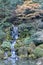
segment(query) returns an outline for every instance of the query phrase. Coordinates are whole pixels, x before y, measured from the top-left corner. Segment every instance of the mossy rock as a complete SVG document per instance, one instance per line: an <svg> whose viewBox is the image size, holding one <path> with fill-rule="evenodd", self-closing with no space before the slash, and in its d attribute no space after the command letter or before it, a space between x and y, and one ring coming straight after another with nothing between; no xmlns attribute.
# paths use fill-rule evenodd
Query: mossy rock
<svg viewBox="0 0 43 65"><path fill-rule="evenodd" d="M28 45L33 42L31 38L30 37L26 37L23 41L24 44Z"/></svg>
<svg viewBox="0 0 43 65"><path fill-rule="evenodd" d="M43 49L43 44L41 44L37 47L39 47Z"/></svg>
<svg viewBox="0 0 43 65"><path fill-rule="evenodd" d="M27 56L25 55L20 55L19 58L22 59L27 59Z"/></svg>
<svg viewBox="0 0 43 65"><path fill-rule="evenodd" d="M36 31L32 36L31 34L31 38L32 38L34 43L38 46L38 45L43 44L43 30L39 31Z"/></svg>
<svg viewBox="0 0 43 65"><path fill-rule="evenodd" d="M11 52L9 51L7 53L9 58L11 56Z"/></svg>
<svg viewBox="0 0 43 65"><path fill-rule="evenodd" d="M31 42L32 43L27 44L26 42L26 44L22 42L24 42L24 40L17 40L16 44L14 46L15 50L18 56L19 55L24 54L25 56L25 54L29 55L29 54L33 53L34 49L36 48L35 44Z"/></svg>
<svg viewBox="0 0 43 65"><path fill-rule="evenodd" d="M10 36L10 31L7 31L6 34L6 40L11 41L12 39L11 34Z"/></svg>
<svg viewBox="0 0 43 65"><path fill-rule="evenodd" d="M27 48L28 55L33 53L33 52L36 47L34 43L30 43Z"/></svg>
<svg viewBox="0 0 43 65"><path fill-rule="evenodd" d="M2 40L6 37L6 33L4 33L1 29L0 32L0 40Z"/></svg>
<svg viewBox="0 0 43 65"><path fill-rule="evenodd" d="M1 40L0 42L0 46L2 44Z"/></svg>
<svg viewBox="0 0 43 65"><path fill-rule="evenodd" d="M24 37L29 36L29 30L30 26L29 28L28 24L25 24L23 23L18 26L19 37L22 38L26 38Z"/></svg>
<svg viewBox="0 0 43 65"><path fill-rule="evenodd" d="M30 48L35 49L36 47L36 46L32 41L29 45Z"/></svg>
<svg viewBox="0 0 43 65"><path fill-rule="evenodd" d="M20 47L18 51L18 55L20 56L21 55L27 55L27 47L23 46L24 47Z"/></svg>
<svg viewBox="0 0 43 65"><path fill-rule="evenodd" d="M35 56L38 57L43 57L43 49L39 47L36 47L34 51Z"/></svg>
<svg viewBox="0 0 43 65"><path fill-rule="evenodd" d="M15 49L17 49L25 45L19 40L17 40L15 45L14 46Z"/></svg>
<svg viewBox="0 0 43 65"><path fill-rule="evenodd" d="M29 58L34 59L36 59L36 56L34 54L30 54L29 57Z"/></svg>
<svg viewBox="0 0 43 65"><path fill-rule="evenodd" d="M2 45L0 46L6 51L7 51L11 49L11 43L8 41L4 41Z"/></svg>
<svg viewBox="0 0 43 65"><path fill-rule="evenodd" d="M0 49L0 59L3 59L4 57L4 51Z"/></svg>
<svg viewBox="0 0 43 65"><path fill-rule="evenodd" d="M30 47L27 47L27 49L28 55L32 53L33 53L34 50Z"/></svg>

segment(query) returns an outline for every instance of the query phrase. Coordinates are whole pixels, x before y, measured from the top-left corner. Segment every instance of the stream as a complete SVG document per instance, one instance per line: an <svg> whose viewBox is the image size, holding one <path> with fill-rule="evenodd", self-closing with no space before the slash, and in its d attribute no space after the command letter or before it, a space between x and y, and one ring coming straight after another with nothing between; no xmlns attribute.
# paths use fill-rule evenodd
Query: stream
<svg viewBox="0 0 43 65"><path fill-rule="evenodd" d="M11 55L12 53L11 57L7 58L9 59L4 60L0 60L0 65L35 65L36 63L36 61L32 60L25 60L21 59L23 60L18 59L15 53L15 51L14 46L16 42L16 39L18 39L18 27L17 26L13 26L12 36L13 38L13 42L11 44ZM7 53L4 54L7 55Z"/></svg>

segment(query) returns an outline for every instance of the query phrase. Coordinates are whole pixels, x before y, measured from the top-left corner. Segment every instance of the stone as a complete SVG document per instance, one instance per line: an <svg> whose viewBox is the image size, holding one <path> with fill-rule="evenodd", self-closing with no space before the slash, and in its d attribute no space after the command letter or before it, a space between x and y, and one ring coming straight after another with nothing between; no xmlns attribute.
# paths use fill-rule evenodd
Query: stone
<svg viewBox="0 0 43 65"><path fill-rule="evenodd" d="M37 45L43 43L43 29L42 31L38 31L31 36L33 40L33 42Z"/></svg>
<svg viewBox="0 0 43 65"><path fill-rule="evenodd" d="M36 56L34 54L30 54L29 57L29 58L34 59L36 59Z"/></svg>
<svg viewBox="0 0 43 65"><path fill-rule="evenodd" d="M43 49L39 47L36 47L33 52L37 58L43 57Z"/></svg>
<svg viewBox="0 0 43 65"><path fill-rule="evenodd" d="M11 52L9 51L7 53L9 58L11 56Z"/></svg>
<svg viewBox="0 0 43 65"><path fill-rule="evenodd" d="M27 49L24 45L23 47L20 47L18 51L19 56L22 55L27 55Z"/></svg>
<svg viewBox="0 0 43 65"><path fill-rule="evenodd" d="M27 37L26 37L23 42L25 45L28 45L33 42L31 38Z"/></svg>
<svg viewBox="0 0 43 65"><path fill-rule="evenodd" d="M5 51L11 50L11 43L8 41L4 41L1 46Z"/></svg>
<svg viewBox="0 0 43 65"><path fill-rule="evenodd" d="M3 59L4 57L4 51L0 49L0 59Z"/></svg>

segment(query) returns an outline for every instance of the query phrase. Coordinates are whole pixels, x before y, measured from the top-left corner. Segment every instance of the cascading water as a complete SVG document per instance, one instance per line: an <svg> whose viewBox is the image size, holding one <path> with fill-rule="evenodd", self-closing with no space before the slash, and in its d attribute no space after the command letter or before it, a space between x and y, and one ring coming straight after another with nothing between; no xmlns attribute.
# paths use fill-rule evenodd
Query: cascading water
<svg viewBox="0 0 43 65"><path fill-rule="evenodd" d="M18 27L17 26L13 26L12 33L13 40L11 44L11 57L7 60L11 60L12 65L15 65L15 61L18 60L18 59L15 53L14 44L15 46L16 41L18 38Z"/></svg>
<svg viewBox="0 0 43 65"><path fill-rule="evenodd" d="M11 33L12 33L13 41L11 43L11 57L10 57L4 61L6 65L8 62L11 62L11 65L15 65L15 61L19 60L18 59L16 54L15 53L14 44L15 46L16 41L18 38L18 27L17 26L13 26ZM7 56L7 52L5 52L5 56Z"/></svg>
<svg viewBox="0 0 43 65"><path fill-rule="evenodd" d="M14 40L13 41L11 45L11 54L12 54L11 58L16 58L14 46L16 42L16 39L18 39L18 27L17 26L13 26L12 36Z"/></svg>

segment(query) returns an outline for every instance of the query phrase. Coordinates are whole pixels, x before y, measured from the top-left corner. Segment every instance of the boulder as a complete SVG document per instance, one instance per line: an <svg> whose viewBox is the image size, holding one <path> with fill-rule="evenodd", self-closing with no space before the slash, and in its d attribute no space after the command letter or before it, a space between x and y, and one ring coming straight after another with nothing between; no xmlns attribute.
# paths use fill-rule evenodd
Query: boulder
<svg viewBox="0 0 43 65"><path fill-rule="evenodd" d="M23 47L20 47L18 51L19 56L22 55L27 55L27 49L24 45Z"/></svg>
<svg viewBox="0 0 43 65"><path fill-rule="evenodd" d="M0 49L0 59L3 59L4 57L4 51Z"/></svg>
<svg viewBox="0 0 43 65"><path fill-rule="evenodd" d="M27 45L31 44L33 42L31 38L30 37L26 37L23 41L24 44Z"/></svg>
<svg viewBox="0 0 43 65"><path fill-rule="evenodd" d="M39 29L43 29L43 22L39 23L38 27Z"/></svg>
<svg viewBox="0 0 43 65"><path fill-rule="evenodd" d="M6 51L11 50L11 43L8 41L4 41L2 45L0 46Z"/></svg>
<svg viewBox="0 0 43 65"><path fill-rule="evenodd" d="M37 45L41 43L43 43L43 29L42 31L38 31L31 36L31 38L32 38L34 43Z"/></svg>
<svg viewBox="0 0 43 65"><path fill-rule="evenodd" d="M34 43L30 43L27 47L27 51L28 55L33 53L33 52L36 47Z"/></svg>
<svg viewBox="0 0 43 65"><path fill-rule="evenodd" d="M43 57L43 48L37 47L36 47L33 52L37 58Z"/></svg>
<svg viewBox="0 0 43 65"><path fill-rule="evenodd" d="M15 49L19 49L20 47L24 46L24 45L21 40L17 40L15 45L14 46Z"/></svg>
<svg viewBox="0 0 43 65"><path fill-rule="evenodd" d="M0 40L2 40L6 37L6 33L4 33L1 29L0 32Z"/></svg>
<svg viewBox="0 0 43 65"><path fill-rule="evenodd" d="M36 59L36 56L34 54L30 54L29 57L29 58L34 59Z"/></svg>
<svg viewBox="0 0 43 65"><path fill-rule="evenodd" d="M7 53L9 58L11 56L11 52L9 51Z"/></svg>

